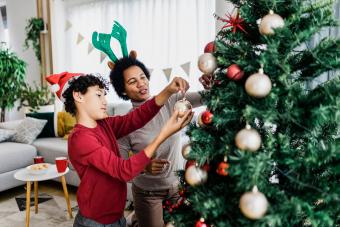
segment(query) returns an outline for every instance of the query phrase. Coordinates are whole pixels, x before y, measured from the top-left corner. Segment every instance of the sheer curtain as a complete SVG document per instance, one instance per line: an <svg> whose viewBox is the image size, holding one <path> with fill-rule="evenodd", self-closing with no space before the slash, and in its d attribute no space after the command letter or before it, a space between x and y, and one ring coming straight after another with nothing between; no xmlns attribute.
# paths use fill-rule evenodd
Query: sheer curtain
<svg viewBox="0 0 340 227"><path fill-rule="evenodd" d="M172 68L170 80L175 75L183 76L190 82L191 90L200 90L201 86L198 81L200 73L197 68L197 60L199 55L203 53L204 46L215 38L215 21L213 15L215 8L215 1L209 0L136 0L92 1L86 0L80 1L70 0L66 1L54 0L53 29L52 34L55 40L54 49L55 72L67 71L78 72L97 72L105 76L109 75L109 70L106 64L109 59L107 58L101 62L100 52L95 49L91 51L91 38L93 30L104 33L110 33L113 22L115 19L127 29L127 42L128 50L137 50L138 59L145 63L148 68L152 69L150 85L151 94L154 94L161 90L169 81L162 70ZM118 42L111 40L111 46L118 58L122 56ZM181 65L190 62L191 68L188 76ZM121 102L111 91L108 97L110 101Z"/></svg>

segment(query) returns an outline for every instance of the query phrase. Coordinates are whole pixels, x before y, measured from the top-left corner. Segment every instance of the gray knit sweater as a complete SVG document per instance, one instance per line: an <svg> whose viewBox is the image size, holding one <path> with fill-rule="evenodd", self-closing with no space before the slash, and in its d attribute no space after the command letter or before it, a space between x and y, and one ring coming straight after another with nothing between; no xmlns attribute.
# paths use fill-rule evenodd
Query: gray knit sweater
<svg viewBox="0 0 340 227"><path fill-rule="evenodd" d="M155 158L168 160L170 163L161 174L156 175L152 175L148 173L143 173L133 179L133 182L136 186L145 190L151 191L168 189L179 183L174 171L184 168L180 164L182 146L181 139L181 132L177 132L162 143L156 152ZM118 140L121 156L127 158L128 151L136 153L144 149L159 133L162 127L171 116L175 103L183 97L181 94L173 94L160 110L158 114L143 127ZM193 108L202 105L201 100L201 95L197 92L188 92L185 97L193 106ZM132 102L133 109L138 107L144 102Z"/></svg>

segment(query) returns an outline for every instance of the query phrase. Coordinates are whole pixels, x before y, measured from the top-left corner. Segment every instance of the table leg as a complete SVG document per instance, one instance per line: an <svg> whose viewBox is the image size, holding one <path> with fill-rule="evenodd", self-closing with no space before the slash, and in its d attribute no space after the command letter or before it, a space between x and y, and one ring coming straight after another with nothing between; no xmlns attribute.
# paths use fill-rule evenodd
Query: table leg
<svg viewBox="0 0 340 227"><path fill-rule="evenodd" d="M26 227L29 227L30 215L30 203L31 187L31 182L29 181L27 181L26 196Z"/></svg>
<svg viewBox="0 0 340 227"><path fill-rule="evenodd" d="M35 212L37 215L38 211L38 181L34 181L34 198Z"/></svg>
<svg viewBox="0 0 340 227"><path fill-rule="evenodd" d="M69 197L66 183L65 176L61 176L61 180L64 192L65 200L66 198L67 207L70 219L71 218L73 218L72 211L71 209Z"/></svg>

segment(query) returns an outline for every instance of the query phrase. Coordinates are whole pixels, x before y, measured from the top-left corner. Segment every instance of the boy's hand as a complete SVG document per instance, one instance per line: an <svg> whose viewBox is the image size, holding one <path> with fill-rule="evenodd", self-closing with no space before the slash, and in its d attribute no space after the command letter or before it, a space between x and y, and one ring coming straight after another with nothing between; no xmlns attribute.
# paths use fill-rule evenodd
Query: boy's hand
<svg viewBox="0 0 340 227"><path fill-rule="evenodd" d="M183 117L179 117L179 112L177 109L172 115L170 118L163 127L160 133L160 135L164 136L165 138L165 139L169 137L173 134L177 132L181 129L185 127L191 120L193 118L194 112L191 110L186 111Z"/></svg>
<svg viewBox="0 0 340 227"><path fill-rule="evenodd" d="M147 165L145 170L149 173L153 175L156 175L162 173L166 167L166 165L168 165L171 163L168 160L164 159L153 159L149 165Z"/></svg>
<svg viewBox="0 0 340 227"><path fill-rule="evenodd" d="M166 91L172 94L176 93L180 91L183 93L184 93L189 89L189 85L187 81L180 77L175 77L171 82L166 88Z"/></svg>

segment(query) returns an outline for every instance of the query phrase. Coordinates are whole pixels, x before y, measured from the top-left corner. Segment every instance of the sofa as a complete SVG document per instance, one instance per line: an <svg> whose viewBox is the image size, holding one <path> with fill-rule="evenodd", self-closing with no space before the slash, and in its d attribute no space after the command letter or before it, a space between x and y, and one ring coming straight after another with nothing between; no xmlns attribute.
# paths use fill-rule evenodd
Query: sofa
<svg viewBox="0 0 340 227"><path fill-rule="evenodd" d="M43 156L45 162L54 164L56 157L63 156L67 156L67 140L59 137L48 137L46 138L37 138L30 144L5 141L6 142L0 142L0 192L15 187L26 184L25 182L19 181L14 178L15 172L32 164L34 156ZM127 113L131 107L131 103L122 103L118 104L108 104L109 115L121 115ZM66 181L68 185L78 186L80 182L78 175L71 164L69 164L69 173L65 175ZM17 120L10 122L0 123L0 128L9 129L13 129L17 127L22 120ZM132 199L130 188L129 186L128 197ZM56 121L54 118L54 126L56 129ZM60 179L54 179L58 181Z"/></svg>

